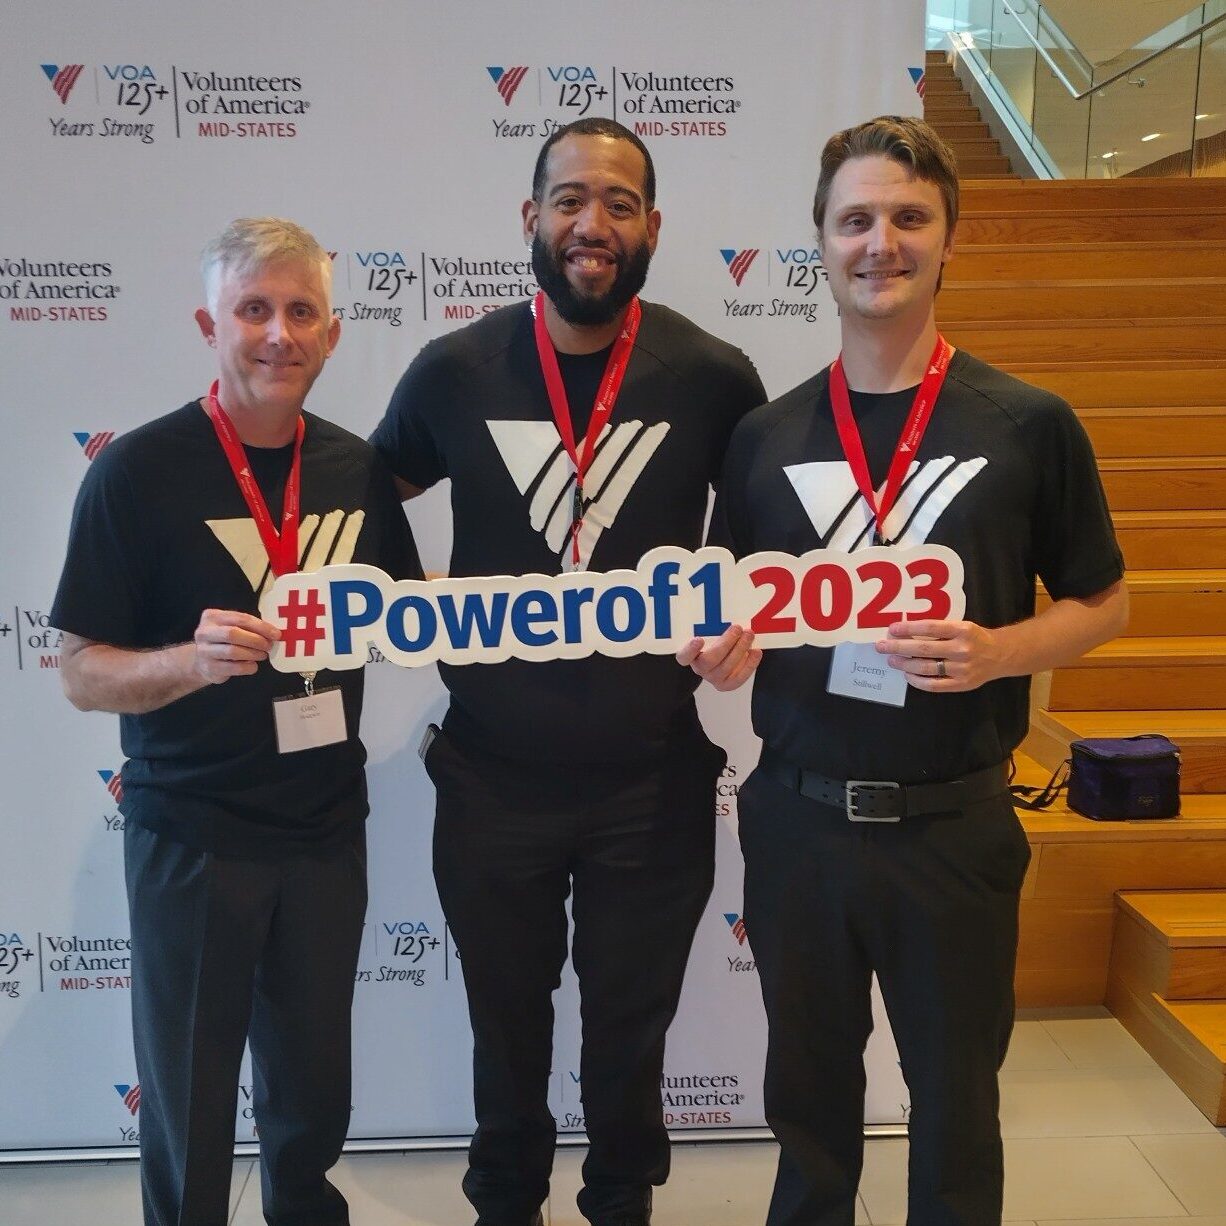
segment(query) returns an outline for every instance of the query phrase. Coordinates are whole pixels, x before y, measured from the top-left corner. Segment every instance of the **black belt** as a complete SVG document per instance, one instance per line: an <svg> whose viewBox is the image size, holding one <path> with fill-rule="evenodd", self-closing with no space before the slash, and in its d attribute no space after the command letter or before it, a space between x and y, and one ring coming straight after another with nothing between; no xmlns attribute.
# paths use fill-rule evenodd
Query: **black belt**
<svg viewBox="0 0 1226 1226"><path fill-rule="evenodd" d="M950 781L906 785L887 781L865 780L834 780L795 765L764 748L760 766L772 779L816 802L844 810L850 822L897 822L907 817L941 814L955 814L969 805L1006 793L1008 788L1007 763L1002 763Z"/></svg>

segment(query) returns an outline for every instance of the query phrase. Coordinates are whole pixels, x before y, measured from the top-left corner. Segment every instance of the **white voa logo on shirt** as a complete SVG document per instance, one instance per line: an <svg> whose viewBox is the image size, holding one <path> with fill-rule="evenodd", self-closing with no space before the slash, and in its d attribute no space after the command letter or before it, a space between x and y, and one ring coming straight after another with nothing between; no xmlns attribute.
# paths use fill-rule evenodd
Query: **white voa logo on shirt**
<svg viewBox="0 0 1226 1226"><path fill-rule="evenodd" d="M784 470L820 539L821 547L848 553L871 546L874 519L845 461L815 462L785 466ZM899 547L913 547L925 543L932 527L954 500L988 464L983 457L963 461L947 456L911 463L897 500L885 522L883 537Z"/></svg>
<svg viewBox="0 0 1226 1226"><path fill-rule="evenodd" d="M488 420L487 425L508 470L521 494L528 500L531 527L543 535L550 549L558 555L560 570L587 570L595 545L606 528L612 526L629 493L669 431L668 422L647 426L638 420L606 425L597 439L596 452L584 482L583 524L579 535L579 562L574 564L571 540L575 471L552 421Z"/></svg>
<svg viewBox="0 0 1226 1226"><path fill-rule="evenodd" d="M365 512L361 510L347 512L337 509L323 515L311 514L300 519L298 539L299 569L308 573L329 564L345 564L352 561L356 544L364 522ZM264 546L255 523L250 517L220 520L206 520L206 524L241 569L257 595L262 597L275 581Z"/></svg>

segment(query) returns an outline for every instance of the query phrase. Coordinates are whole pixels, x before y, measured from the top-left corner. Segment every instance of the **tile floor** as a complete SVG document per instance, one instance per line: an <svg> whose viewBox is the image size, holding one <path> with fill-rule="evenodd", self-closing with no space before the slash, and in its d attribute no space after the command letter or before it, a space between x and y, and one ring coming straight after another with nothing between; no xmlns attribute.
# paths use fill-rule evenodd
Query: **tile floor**
<svg viewBox="0 0 1226 1226"><path fill-rule="evenodd" d="M1226 1226L1226 1130L1215 1130L1113 1019L1100 1009L1029 1012L1020 1019L1002 1079L1002 1116L1007 1168L1005 1220L1026 1226ZM464 1162L458 1153L356 1155L342 1160L334 1176L350 1202L354 1226L470 1226L473 1217L457 1186ZM755 1226L762 1222L773 1175L774 1147L765 1142L675 1146L673 1177L656 1198L656 1226ZM0 1222L5 1226L57 1226L88 1221L91 1226L138 1226L139 1200L134 1164L0 1167ZM906 1141L881 1138L868 1143L856 1223L895 1226L905 1224ZM582 1151L560 1151L547 1220L551 1226L584 1226L574 1206ZM246 1159L235 1164L231 1226L260 1226L259 1181Z"/></svg>

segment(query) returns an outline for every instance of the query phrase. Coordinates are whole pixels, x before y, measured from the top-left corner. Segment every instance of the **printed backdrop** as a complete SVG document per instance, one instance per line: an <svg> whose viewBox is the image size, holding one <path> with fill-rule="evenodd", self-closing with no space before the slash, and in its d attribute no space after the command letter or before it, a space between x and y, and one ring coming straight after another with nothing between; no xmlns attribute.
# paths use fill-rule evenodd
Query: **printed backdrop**
<svg viewBox="0 0 1226 1226"><path fill-rule="evenodd" d="M196 253L232 216L273 213L300 220L333 252L342 341L309 402L316 412L368 434L399 375L424 341L535 291L518 218L540 141L557 126L585 115L610 114L640 132L656 157L663 228L647 291L748 352L775 396L833 358L838 330L808 220L818 151L832 130L881 112L918 114L924 0L671 1L473 0L451 5L216 0L206 7L137 0L9 5L0 21L0 151L8 187L0 238L0 412L3 416L0 612L0 755L0 1152L131 1146L139 1130L139 1093L130 1049L127 928L122 888L118 720L73 712L59 691L58 634L47 624L74 493L88 465L113 437L203 392L213 367L190 316L201 302ZM372 660L363 730L371 755L371 899L357 985L353 1139L455 1137L471 1130L470 1043L459 968L429 875L432 792L415 754L423 730L446 706L435 669L405 670ZM731 755L718 797L719 865L716 888L696 941L661 1093L672 1128L733 1131L760 1126L764 1025L752 955L743 934L735 793L758 755L748 728L747 695L705 695L703 718ZM559 994L553 1105L563 1131L581 1132L576 988L568 979ZM894 1051L883 1024L871 1044L869 1121L901 1121L908 1109ZM446 570L449 549L448 491L443 487L410 504L411 519L428 569ZM251 1140L250 1083L244 1072L236 1137Z"/></svg>

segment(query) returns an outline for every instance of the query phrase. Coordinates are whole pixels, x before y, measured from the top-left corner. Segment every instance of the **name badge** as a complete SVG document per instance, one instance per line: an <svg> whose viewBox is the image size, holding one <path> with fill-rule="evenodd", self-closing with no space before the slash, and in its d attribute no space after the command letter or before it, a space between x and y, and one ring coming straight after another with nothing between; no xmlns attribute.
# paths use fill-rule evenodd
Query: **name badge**
<svg viewBox="0 0 1226 1226"><path fill-rule="evenodd" d="M889 666L886 657L877 653L873 643L857 643L846 642L836 645L833 651L827 692L860 700L902 707L905 702L908 687L904 673Z"/></svg>
<svg viewBox="0 0 1226 1226"><path fill-rule="evenodd" d="M274 700L273 707L279 753L285 754L342 742L347 739L347 734L342 694L339 687L330 687L303 694Z"/></svg>

